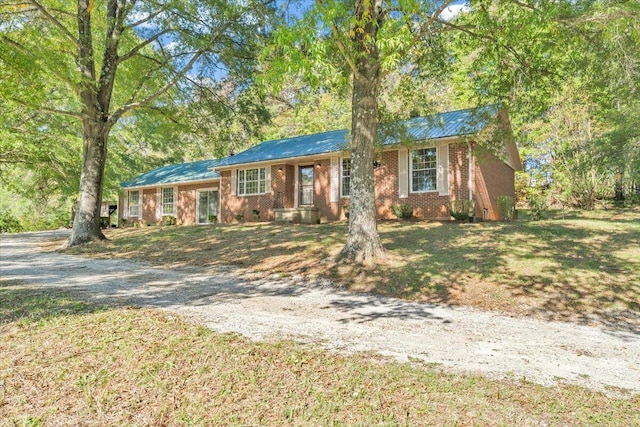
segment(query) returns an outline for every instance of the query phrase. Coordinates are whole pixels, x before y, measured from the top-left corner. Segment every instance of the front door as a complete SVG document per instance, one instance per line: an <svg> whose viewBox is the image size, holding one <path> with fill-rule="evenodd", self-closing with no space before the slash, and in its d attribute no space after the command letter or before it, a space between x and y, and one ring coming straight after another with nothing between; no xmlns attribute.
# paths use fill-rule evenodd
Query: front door
<svg viewBox="0 0 640 427"><path fill-rule="evenodd" d="M299 204L301 206L308 206L313 205L313 198L314 166L304 166L299 168L299 181L300 185Z"/></svg>
<svg viewBox="0 0 640 427"><path fill-rule="evenodd" d="M218 208L217 210L218 202L218 191L212 190L202 190L198 192L198 215L197 222L200 224L204 224L217 222Z"/></svg>

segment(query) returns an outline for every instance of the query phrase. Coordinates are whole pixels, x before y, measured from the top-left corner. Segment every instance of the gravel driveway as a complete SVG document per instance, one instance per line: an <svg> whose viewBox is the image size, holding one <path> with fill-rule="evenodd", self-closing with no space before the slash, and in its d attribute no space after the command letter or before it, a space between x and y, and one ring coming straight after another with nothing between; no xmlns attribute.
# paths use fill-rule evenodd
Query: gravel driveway
<svg viewBox="0 0 640 427"><path fill-rule="evenodd" d="M522 378L546 385L569 383L616 394L622 389L640 392L640 334L636 331L614 331L566 323L517 318L465 308L456 308L343 292L322 281L309 282L293 279L251 280L231 272L209 273L168 269L122 260L97 260L42 251L37 246L38 240L60 237L65 231L4 235L0 236L0 279L9 281L0 286L15 286L20 281L34 288L51 288L71 292L78 297L92 302L134 304L173 310L196 319L215 331L239 333L253 339L292 338L298 341L318 344L337 351L371 351L403 361L410 359L439 364L454 371L468 371L494 377Z"/></svg>

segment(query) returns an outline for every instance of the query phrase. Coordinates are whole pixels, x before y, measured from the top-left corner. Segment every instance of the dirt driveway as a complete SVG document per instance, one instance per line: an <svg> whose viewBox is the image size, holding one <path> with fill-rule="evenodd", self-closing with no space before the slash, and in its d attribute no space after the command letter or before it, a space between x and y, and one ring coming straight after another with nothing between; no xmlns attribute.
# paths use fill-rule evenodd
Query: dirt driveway
<svg viewBox="0 0 640 427"><path fill-rule="evenodd" d="M71 293L78 298L95 303L135 304L177 311L221 332L237 332L253 339L291 338L302 342L318 344L336 351L371 351L403 361L409 360L440 364L446 369L479 373L492 377L524 378L546 385L564 381L617 395L621 389L640 394L640 331L616 331L564 323L506 317L495 313L410 302L339 291L328 282L277 278L256 280L239 276L230 271L213 275L204 271L167 269L121 260L98 260L41 251L36 243L40 240L54 238L65 231L0 235L0 287L51 288Z"/></svg>

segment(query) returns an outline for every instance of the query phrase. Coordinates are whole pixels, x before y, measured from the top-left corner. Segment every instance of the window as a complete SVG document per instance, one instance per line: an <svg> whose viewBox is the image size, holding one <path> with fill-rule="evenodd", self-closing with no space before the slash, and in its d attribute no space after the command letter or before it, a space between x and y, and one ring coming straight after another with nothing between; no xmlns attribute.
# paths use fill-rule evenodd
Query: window
<svg viewBox="0 0 640 427"><path fill-rule="evenodd" d="M129 191L129 196L128 200L129 208L129 216L133 217L137 217L140 216L140 193L137 189L136 191Z"/></svg>
<svg viewBox="0 0 640 427"><path fill-rule="evenodd" d="M348 197L350 194L350 184L351 164L351 160L343 158L341 162L341 197Z"/></svg>
<svg viewBox="0 0 640 427"><path fill-rule="evenodd" d="M437 160L436 147L422 149L411 151L411 186L412 192L425 192L437 190Z"/></svg>
<svg viewBox="0 0 640 427"><path fill-rule="evenodd" d="M238 170L238 195L245 195L264 194L266 187L266 172L265 168L256 168L254 169Z"/></svg>
<svg viewBox="0 0 640 427"><path fill-rule="evenodd" d="M175 215L175 204L174 189L171 187L162 188L162 215Z"/></svg>

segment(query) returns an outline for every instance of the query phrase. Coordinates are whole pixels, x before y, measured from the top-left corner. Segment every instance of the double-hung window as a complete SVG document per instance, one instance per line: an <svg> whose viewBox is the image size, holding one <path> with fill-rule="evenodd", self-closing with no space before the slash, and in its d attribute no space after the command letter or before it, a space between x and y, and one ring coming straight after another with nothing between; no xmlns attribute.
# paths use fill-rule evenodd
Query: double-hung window
<svg viewBox="0 0 640 427"><path fill-rule="evenodd" d="M140 190L135 190L133 191L129 191L128 199L129 211L129 217L140 217Z"/></svg>
<svg viewBox="0 0 640 427"><path fill-rule="evenodd" d="M266 168L255 168L253 169L238 170L238 195L251 195L264 194L266 191Z"/></svg>
<svg viewBox="0 0 640 427"><path fill-rule="evenodd" d="M175 215L175 195L173 187L163 187L162 190L162 215Z"/></svg>
<svg viewBox="0 0 640 427"><path fill-rule="evenodd" d="M350 186L351 164L351 159L347 158L343 158L341 161L341 197L348 197L350 194Z"/></svg>
<svg viewBox="0 0 640 427"><path fill-rule="evenodd" d="M412 192L422 192L437 191L437 151L435 147L420 149L411 152L411 186Z"/></svg>

